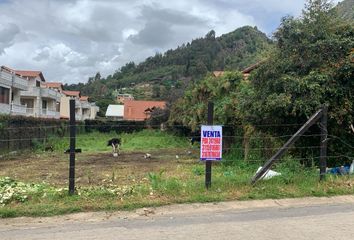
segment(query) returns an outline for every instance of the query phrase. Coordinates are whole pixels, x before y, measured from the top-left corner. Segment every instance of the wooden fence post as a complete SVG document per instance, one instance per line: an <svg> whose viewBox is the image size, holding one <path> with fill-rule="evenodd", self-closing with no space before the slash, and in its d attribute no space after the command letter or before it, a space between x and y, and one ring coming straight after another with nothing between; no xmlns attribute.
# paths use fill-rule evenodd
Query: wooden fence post
<svg viewBox="0 0 354 240"><path fill-rule="evenodd" d="M205 181L205 185L208 190L211 186L211 181L212 165L212 161L210 160L206 160L206 164ZM208 122L207 120L208 125L213 125L214 106L214 103L212 102L208 102Z"/></svg>
<svg viewBox="0 0 354 240"><path fill-rule="evenodd" d="M76 137L76 133L75 106L75 99L70 99L70 158L69 177L69 195L73 195L75 192L75 149Z"/></svg>

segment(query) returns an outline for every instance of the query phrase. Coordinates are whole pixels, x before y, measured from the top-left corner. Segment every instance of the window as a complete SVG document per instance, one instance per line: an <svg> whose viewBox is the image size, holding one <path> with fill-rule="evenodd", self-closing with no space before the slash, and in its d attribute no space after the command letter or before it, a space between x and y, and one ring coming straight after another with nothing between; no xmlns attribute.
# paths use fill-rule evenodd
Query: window
<svg viewBox="0 0 354 240"><path fill-rule="evenodd" d="M0 87L0 103L10 104L9 103L9 101L10 89L2 87Z"/></svg>
<svg viewBox="0 0 354 240"><path fill-rule="evenodd" d="M47 109L47 100L42 100L42 109Z"/></svg>
<svg viewBox="0 0 354 240"><path fill-rule="evenodd" d="M36 81L36 87L40 87L40 81Z"/></svg>

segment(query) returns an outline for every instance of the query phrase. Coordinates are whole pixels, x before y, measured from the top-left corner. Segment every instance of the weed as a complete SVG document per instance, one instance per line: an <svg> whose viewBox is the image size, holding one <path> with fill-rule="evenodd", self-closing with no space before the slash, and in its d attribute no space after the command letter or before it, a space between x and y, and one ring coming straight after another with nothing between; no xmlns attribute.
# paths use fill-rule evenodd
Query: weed
<svg viewBox="0 0 354 240"><path fill-rule="evenodd" d="M196 166L192 169L192 173L197 176L205 175L204 174L205 170L204 169L202 166Z"/></svg>
<svg viewBox="0 0 354 240"><path fill-rule="evenodd" d="M164 170L160 170L160 172L159 173L149 172L148 174L148 178L150 182L152 189L157 190L161 182L162 178L162 173L163 175Z"/></svg>

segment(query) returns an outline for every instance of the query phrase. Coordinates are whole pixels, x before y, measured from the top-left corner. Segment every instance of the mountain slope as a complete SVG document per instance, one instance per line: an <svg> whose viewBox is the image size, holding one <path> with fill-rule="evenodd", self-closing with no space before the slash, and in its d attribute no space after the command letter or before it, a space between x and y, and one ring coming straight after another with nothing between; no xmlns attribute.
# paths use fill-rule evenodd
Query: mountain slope
<svg viewBox="0 0 354 240"><path fill-rule="evenodd" d="M354 0L345 0L341 2L336 6L336 8L339 16L340 16L345 19L354 21Z"/></svg>
<svg viewBox="0 0 354 240"><path fill-rule="evenodd" d="M98 77L91 78L87 84L81 84L66 86L69 89L81 90L85 94L98 98L111 95L114 90L125 89L122 91L133 93L137 98L166 99L170 94L171 87L176 91L183 89L192 82L204 77L207 72L218 70L240 70L260 60L263 53L270 49L272 44L265 34L261 32L256 28L246 26L229 33L223 35L219 37L215 37L215 32L211 31L203 38L196 39L173 50L169 50L162 54L158 54L145 60L137 65L132 62L128 63L119 70L105 79Z"/></svg>

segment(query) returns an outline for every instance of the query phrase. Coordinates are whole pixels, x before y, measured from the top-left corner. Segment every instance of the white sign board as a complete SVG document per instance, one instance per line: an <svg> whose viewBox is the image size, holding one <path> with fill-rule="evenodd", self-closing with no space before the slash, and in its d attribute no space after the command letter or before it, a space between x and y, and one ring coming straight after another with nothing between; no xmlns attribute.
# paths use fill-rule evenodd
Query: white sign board
<svg viewBox="0 0 354 240"><path fill-rule="evenodd" d="M212 126L202 125L201 128L201 141L200 158L202 161L209 160L213 160L220 161L222 158L222 126Z"/></svg>

